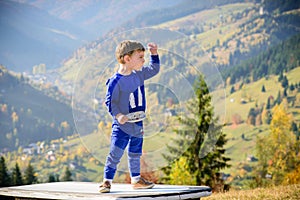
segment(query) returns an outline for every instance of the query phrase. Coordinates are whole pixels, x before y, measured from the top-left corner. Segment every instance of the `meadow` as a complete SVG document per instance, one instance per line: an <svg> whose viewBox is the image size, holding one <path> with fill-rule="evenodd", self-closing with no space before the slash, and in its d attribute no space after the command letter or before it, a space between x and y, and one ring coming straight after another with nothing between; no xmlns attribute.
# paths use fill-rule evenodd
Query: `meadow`
<svg viewBox="0 0 300 200"><path fill-rule="evenodd" d="M300 186L299 184L297 185L279 186L275 187L265 188L258 188L251 190L230 190L229 192L221 193L213 193L210 197L206 197L202 199L205 200L220 200L218 199L227 200L279 200L293 200L300 199Z"/></svg>

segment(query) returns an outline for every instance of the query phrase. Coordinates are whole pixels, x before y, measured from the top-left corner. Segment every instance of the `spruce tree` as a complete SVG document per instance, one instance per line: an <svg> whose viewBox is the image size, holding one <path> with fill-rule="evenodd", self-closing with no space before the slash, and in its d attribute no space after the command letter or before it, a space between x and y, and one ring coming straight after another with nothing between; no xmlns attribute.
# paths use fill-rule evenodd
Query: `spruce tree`
<svg viewBox="0 0 300 200"><path fill-rule="evenodd" d="M59 175L57 174L50 174L48 178L48 182L60 182L59 177Z"/></svg>
<svg viewBox="0 0 300 200"><path fill-rule="evenodd" d="M271 105L270 101L271 101L269 97L267 100L266 108L268 111L271 107Z"/></svg>
<svg viewBox="0 0 300 200"><path fill-rule="evenodd" d="M274 101L274 105L278 104L279 105L281 103L282 99L281 93L279 89L275 102Z"/></svg>
<svg viewBox="0 0 300 200"><path fill-rule="evenodd" d="M37 177L35 176L35 172L33 166L32 167L31 163L29 163L27 169L26 167L24 178L25 176L25 184L29 184L27 185L37 183Z"/></svg>
<svg viewBox="0 0 300 200"><path fill-rule="evenodd" d="M0 187L6 187L10 185L10 178L7 168L5 160L6 159L2 156L1 155L0 162Z"/></svg>
<svg viewBox="0 0 300 200"><path fill-rule="evenodd" d="M261 89L261 92L266 92L265 86L263 85Z"/></svg>
<svg viewBox="0 0 300 200"><path fill-rule="evenodd" d="M21 173L18 163L16 163L15 166L15 168L13 168L12 177L12 185L14 186L18 186L23 185L22 173Z"/></svg>
<svg viewBox="0 0 300 200"><path fill-rule="evenodd" d="M50 174L48 178L48 182L52 183L50 182L56 182L55 176L52 174Z"/></svg>
<svg viewBox="0 0 300 200"><path fill-rule="evenodd" d="M231 160L224 155L225 151L224 146L227 141L222 130L223 126L218 124L218 118L214 117L213 108L211 104L211 97L207 86L202 76L196 82L194 88L196 97L188 103L187 108L190 114L186 115L182 115L177 118L181 126L174 131L179 136L174 140L175 146L168 146L169 153L164 155L165 159L172 163L167 167L163 169L166 176L164 180L169 183L176 184L180 184L180 177L177 177L176 174L181 174L187 171L190 175L194 177L194 182L189 184L198 185L207 185L213 188L215 188L217 184L221 182L220 174L220 170L230 166L227 162ZM179 170L177 162L182 161L182 157L186 162L186 164L183 171L174 171L174 167ZM187 149L181 156L179 149L183 148Z"/></svg>
<svg viewBox="0 0 300 200"><path fill-rule="evenodd" d="M66 167L64 173L63 178L62 176L62 181L72 181L72 174L70 170L69 171L69 167Z"/></svg>
<svg viewBox="0 0 300 200"><path fill-rule="evenodd" d="M231 94L235 92L235 89L233 85L230 90L230 94Z"/></svg>
<svg viewBox="0 0 300 200"><path fill-rule="evenodd" d="M281 82L282 87L284 88L288 88L289 84L288 80L286 76L283 76L283 80Z"/></svg>

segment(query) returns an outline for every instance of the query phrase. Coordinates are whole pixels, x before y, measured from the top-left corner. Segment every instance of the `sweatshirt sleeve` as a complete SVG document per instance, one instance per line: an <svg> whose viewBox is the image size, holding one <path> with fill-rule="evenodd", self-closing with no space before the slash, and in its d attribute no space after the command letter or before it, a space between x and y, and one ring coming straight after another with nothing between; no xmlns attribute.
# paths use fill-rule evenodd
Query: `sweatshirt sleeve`
<svg viewBox="0 0 300 200"><path fill-rule="evenodd" d="M120 110L118 105L119 101L119 89L116 78L113 80L108 80L106 84L107 85L107 89L105 101L106 106L108 110L111 115L111 116L115 117L119 112L120 114Z"/></svg>
<svg viewBox="0 0 300 200"><path fill-rule="evenodd" d="M144 66L142 70L142 71L144 75L144 80L146 80L154 76L159 73L160 67L160 60L158 55L151 55L150 58L149 64L148 66Z"/></svg>

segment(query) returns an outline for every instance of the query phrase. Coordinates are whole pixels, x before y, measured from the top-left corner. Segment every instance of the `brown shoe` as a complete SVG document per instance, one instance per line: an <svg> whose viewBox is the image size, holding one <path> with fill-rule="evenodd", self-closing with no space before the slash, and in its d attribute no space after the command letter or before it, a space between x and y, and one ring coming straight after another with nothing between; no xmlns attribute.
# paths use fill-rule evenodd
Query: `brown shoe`
<svg viewBox="0 0 300 200"><path fill-rule="evenodd" d="M111 185L109 181L106 181L102 183L99 187L99 192L102 193L109 193L111 188Z"/></svg>
<svg viewBox="0 0 300 200"><path fill-rule="evenodd" d="M132 185L133 189L149 189L154 187L154 183L150 182L146 180L141 177L139 181L137 183L133 184Z"/></svg>

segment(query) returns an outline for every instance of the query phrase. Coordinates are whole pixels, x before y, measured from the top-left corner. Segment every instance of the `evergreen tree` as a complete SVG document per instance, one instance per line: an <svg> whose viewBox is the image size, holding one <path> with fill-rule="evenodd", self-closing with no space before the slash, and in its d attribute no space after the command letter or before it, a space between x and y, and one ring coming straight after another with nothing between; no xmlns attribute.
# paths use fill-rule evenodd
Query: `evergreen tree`
<svg viewBox="0 0 300 200"><path fill-rule="evenodd" d="M300 133L299 128L298 128L296 123L293 121L291 127L291 129L296 136L296 139L299 140Z"/></svg>
<svg viewBox="0 0 300 200"><path fill-rule="evenodd" d="M55 177L53 174L50 174L48 178L48 182L51 183L52 182L56 182Z"/></svg>
<svg viewBox="0 0 300 200"><path fill-rule="evenodd" d="M196 98L191 100L188 104L187 107L191 114L191 115L178 116L178 120L181 125L181 128L176 129L175 132L178 136L174 141L177 146L168 146L169 154L164 154L165 159L173 163L163 169L166 176L164 179L169 183L176 184L181 184L182 173L190 177L183 177L193 181L189 184L198 185L207 185L213 188L221 181L220 174L220 170L229 166L228 162L230 159L224 156L225 150L223 147L227 141L225 135L222 131L223 125L218 125L218 119L213 116L213 108L211 105L211 97L207 86L202 76L201 76L195 85L195 92ZM182 156L179 150L183 148L186 149ZM179 167L183 161L186 163L183 167Z"/></svg>
<svg viewBox="0 0 300 200"><path fill-rule="evenodd" d="M55 174L54 176L54 174L50 174L48 178L48 182L59 182L60 180L59 179L59 175Z"/></svg>
<svg viewBox="0 0 300 200"><path fill-rule="evenodd" d="M280 83L283 79L283 72L281 71L279 75L278 80Z"/></svg>
<svg viewBox="0 0 300 200"><path fill-rule="evenodd" d="M283 95L283 97L287 97L288 96L287 92L287 88L284 88Z"/></svg>
<svg viewBox="0 0 300 200"><path fill-rule="evenodd" d="M266 108L267 110L271 108L271 104L270 101L271 101L269 97L267 100Z"/></svg>
<svg viewBox="0 0 300 200"><path fill-rule="evenodd" d="M282 87L284 88L288 88L289 84L288 80L286 76L284 76L282 81L281 82Z"/></svg>
<svg viewBox="0 0 300 200"><path fill-rule="evenodd" d="M279 104L277 105L281 104L282 98L281 93L282 92L278 91L278 94L276 99L274 103L274 105Z"/></svg>
<svg viewBox="0 0 300 200"><path fill-rule="evenodd" d="M10 185L10 178L7 168L5 160L6 159L2 156L1 155L0 162L0 187L6 187Z"/></svg>
<svg viewBox="0 0 300 200"><path fill-rule="evenodd" d="M261 91L262 92L266 92L265 86L263 84Z"/></svg>
<svg viewBox="0 0 300 200"><path fill-rule="evenodd" d="M18 163L16 163L15 166L15 168L13 168L12 177L12 185L17 186L23 185L22 173L21 173Z"/></svg>
<svg viewBox="0 0 300 200"><path fill-rule="evenodd" d="M255 125L255 120L258 113L257 112L254 108L251 108L249 111L247 119L247 124L250 125Z"/></svg>
<svg viewBox="0 0 300 200"><path fill-rule="evenodd" d="M32 167L31 163L29 163L28 166L25 171L25 184L29 184L28 185L32 184L37 183L37 177L35 176L35 172L33 166Z"/></svg>
<svg viewBox="0 0 300 200"><path fill-rule="evenodd" d="M72 174L70 170L69 171L69 167L66 167L64 173L63 178L62 176L62 181L73 181L72 176Z"/></svg>
<svg viewBox="0 0 300 200"><path fill-rule="evenodd" d="M289 88L290 91L294 91L295 89L295 85L293 84L291 84Z"/></svg>
<svg viewBox="0 0 300 200"><path fill-rule="evenodd" d="M230 90L230 94L231 94L235 92L235 89L233 85Z"/></svg>
<svg viewBox="0 0 300 200"><path fill-rule="evenodd" d="M262 120L263 123L266 124L270 124L272 116L271 117L271 112L270 112L268 108L267 110L267 106L265 106L261 114Z"/></svg>

